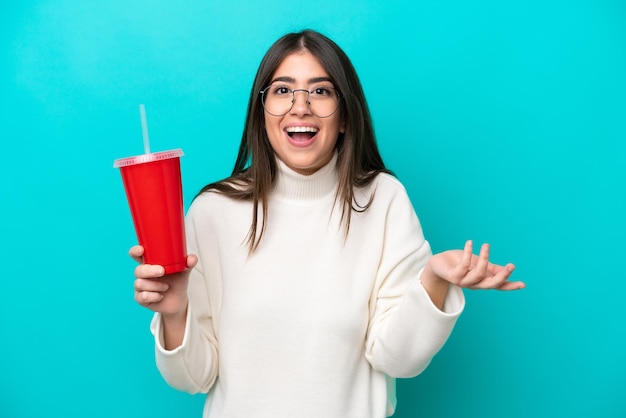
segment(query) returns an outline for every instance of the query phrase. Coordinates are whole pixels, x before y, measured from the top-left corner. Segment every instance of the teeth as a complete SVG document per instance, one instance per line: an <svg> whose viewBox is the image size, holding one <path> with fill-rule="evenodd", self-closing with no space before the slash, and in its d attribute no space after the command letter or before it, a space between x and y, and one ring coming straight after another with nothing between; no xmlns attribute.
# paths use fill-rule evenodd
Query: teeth
<svg viewBox="0 0 626 418"><path fill-rule="evenodd" d="M286 128L286 131L290 133L301 132L317 132L318 130L317 128L308 126L292 126L294 127L290 127Z"/></svg>

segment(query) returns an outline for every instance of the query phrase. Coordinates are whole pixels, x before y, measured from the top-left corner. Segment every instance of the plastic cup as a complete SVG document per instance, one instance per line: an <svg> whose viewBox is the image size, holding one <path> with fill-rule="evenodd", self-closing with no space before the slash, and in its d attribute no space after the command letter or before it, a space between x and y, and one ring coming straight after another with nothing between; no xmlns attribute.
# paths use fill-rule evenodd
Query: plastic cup
<svg viewBox="0 0 626 418"><path fill-rule="evenodd" d="M144 263L149 264L163 265L166 274L176 273L183 270L187 267L183 201L180 162L180 158L183 154L181 149L172 150L118 159L114 161L114 167L120 169L124 187L139 244L144 247Z"/></svg>

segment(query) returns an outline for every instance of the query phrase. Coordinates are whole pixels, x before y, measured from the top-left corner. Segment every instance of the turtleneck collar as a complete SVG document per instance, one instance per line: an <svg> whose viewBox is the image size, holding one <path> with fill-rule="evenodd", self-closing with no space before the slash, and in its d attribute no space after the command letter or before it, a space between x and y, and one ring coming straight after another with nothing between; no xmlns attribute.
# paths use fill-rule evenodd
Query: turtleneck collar
<svg viewBox="0 0 626 418"><path fill-rule="evenodd" d="M279 159L277 157L277 163L278 173L276 183L271 195L281 199L303 201L317 200L326 196L330 193L336 191L338 180L338 175L336 166L337 158L337 152L326 165L310 175L303 175L296 172L291 169Z"/></svg>

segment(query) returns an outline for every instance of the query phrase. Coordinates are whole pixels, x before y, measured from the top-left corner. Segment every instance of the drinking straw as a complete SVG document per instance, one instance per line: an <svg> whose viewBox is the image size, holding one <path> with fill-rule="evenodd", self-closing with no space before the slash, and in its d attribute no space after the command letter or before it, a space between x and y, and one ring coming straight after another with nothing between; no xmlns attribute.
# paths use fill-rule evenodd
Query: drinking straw
<svg viewBox="0 0 626 418"><path fill-rule="evenodd" d="M144 146L144 150L145 154L150 154L150 149L148 129L147 122L146 113L144 104L140 104L139 106L140 114L142 129L143 140Z"/></svg>

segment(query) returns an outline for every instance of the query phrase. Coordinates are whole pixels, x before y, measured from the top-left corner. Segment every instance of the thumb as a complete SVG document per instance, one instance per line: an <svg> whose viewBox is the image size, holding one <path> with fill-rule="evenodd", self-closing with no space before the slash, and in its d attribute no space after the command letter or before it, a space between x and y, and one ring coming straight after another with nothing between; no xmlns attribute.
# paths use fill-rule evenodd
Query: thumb
<svg viewBox="0 0 626 418"><path fill-rule="evenodd" d="M190 269L194 268L195 266L198 262L198 257L194 254L189 254L187 257L187 268Z"/></svg>

